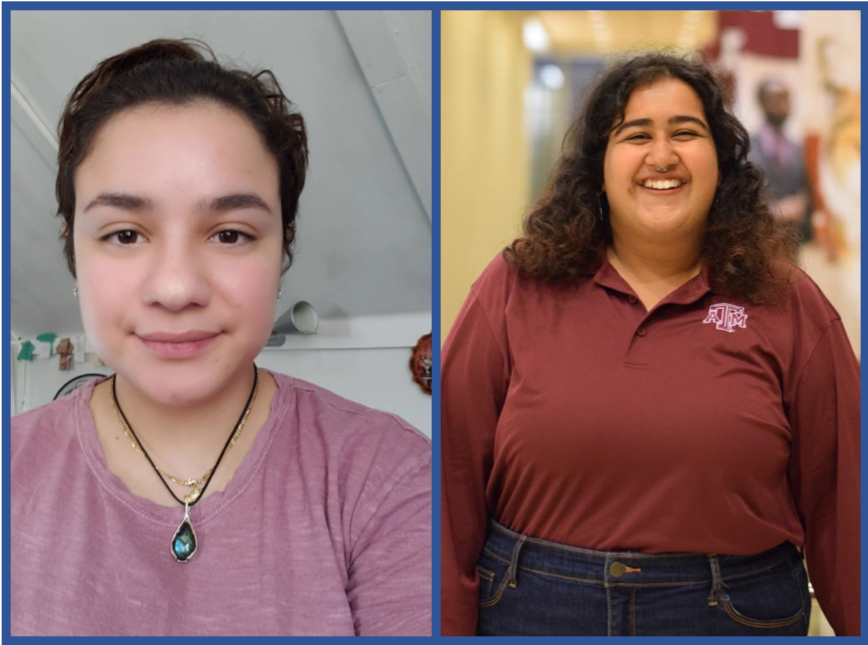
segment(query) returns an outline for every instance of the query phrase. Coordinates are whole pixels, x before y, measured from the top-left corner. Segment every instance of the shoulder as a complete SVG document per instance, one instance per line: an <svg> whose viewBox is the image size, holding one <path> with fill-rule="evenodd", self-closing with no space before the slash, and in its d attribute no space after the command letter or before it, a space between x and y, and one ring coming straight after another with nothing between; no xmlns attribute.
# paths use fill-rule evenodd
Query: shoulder
<svg viewBox="0 0 868 645"><path fill-rule="evenodd" d="M802 269L785 262L775 262L774 267L775 273L780 282L776 300L769 304L751 307L753 313L752 322L781 357L787 373L795 376L810 358L826 334L840 319L839 314L819 287Z"/></svg>
<svg viewBox="0 0 868 645"><path fill-rule="evenodd" d="M497 292L504 289L510 289L516 282L519 278L518 269L507 261L501 251L491 260L481 274L474 282L471 288L472 293L484 295Z"/></svg>
<svg viewBox="0 0 868 645"><path fill-rule="evenodd" d="M443 355L453 356L456 347L467 346L478 349L478 343L483 340L490 340L491 335L507 354L506 343L507 312L511 306L524 300L523 290L527 289L529 280L521 276L517 267L508 262L501 251L488 264L471 286L470 291L450 330L443 348Z"/></svg>
<svg viewBox="0 0 868 645"><path fill-rule="evenodd" d="M21 491L30 482L38 481L47 470L59 471L71 468L80 449L78 428L84 414L89 414L88 405L94 382L91 382L72 393L42 406L12 417L10 425L10 465L13 481L17 482L13 490Z"/></svg>
<svg viewBox="0 0 868 645"><path fill-rule="evenodd" d="M43 445L47 442L51 442L57 449L64 438L72 438L75 425L75 416L80 406L86 406L93 388L93 383L91 383L68 395L29 411L11 417L11 452L13 459L21 448L28 445Z"/></svg>
<svg viewBox="0 0 868 645"><path fill-rule="evenodd" d="M35 427L40 427L47 424L52 425L59 419L68 414L69 408L69 403L66 397L59 399L25 412L16 415L11 418L11 425L14 433L19 433Z"/></svg>
<svg viewBox="0 0 868 645"><path fill-rule="evenodd" d="M431 442L424 434L396 415L371 408L349 400L315 384L282 374L271 372L279 390L277 394L286 410L283 422L296 424L299 433L306 435L315 435L315 441L323 445L329 453L340 453L346 458L358 459L378 455L382 458L394 460L430 460Z"/></svg>
<svg viewBox="0 0 868 645"><path fill-rule="evenodd" d="M496 316L503 313L511 302L520 302L527 298L535 298L552 291L552 287L544 282L521 274L518 268L509 262L501 251L491 260L484 270L471 287L470 299L479 303L489 316Z"/></svg>
<svg viewBox="0 0 868 645"><path fill-rule="evenodd" d="M782 281L780 305L786 313L798 323L818 327L824 330L834 322L840 319L840 315L816 283L800 268L788 262L776 261L773 266L775 273Z"/></svg>
<svg viewBox="0 0 868 645"><path fill-rule="evenodd" d="M293 428L293 432L282 433L284 437L294 437L291 449L278 451L293 459L315 491L324 485L335 493L332 500L340 506L342 515L349 520L344 528L356 538L359 530L384 507L403 512L431 504L431 480L432 466L431 443L427 437L397 416L350 401L314 384L281 374L271 373L278 385L284 411L281 423ZM327 495L323 503L328 506L330 502ZM390 504L382 506L388 498Z"/></svg>

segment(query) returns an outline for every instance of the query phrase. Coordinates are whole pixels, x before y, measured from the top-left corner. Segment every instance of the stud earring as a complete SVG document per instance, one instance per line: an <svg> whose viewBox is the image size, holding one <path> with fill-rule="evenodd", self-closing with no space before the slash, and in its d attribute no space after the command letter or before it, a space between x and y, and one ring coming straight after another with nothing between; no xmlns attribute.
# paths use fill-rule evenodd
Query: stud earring
<svg viewBox="0 0 868 645"><path fill-rule="evenodd" d="M282 296L282 289L280 289L278 293L277 297L279 300Z"/></svg>
<svg viewBox="0 0 868 645"><path fill-rule="evenodd" d="M76 285L73 290L74 297L78 298L78 288Z"/></svg>

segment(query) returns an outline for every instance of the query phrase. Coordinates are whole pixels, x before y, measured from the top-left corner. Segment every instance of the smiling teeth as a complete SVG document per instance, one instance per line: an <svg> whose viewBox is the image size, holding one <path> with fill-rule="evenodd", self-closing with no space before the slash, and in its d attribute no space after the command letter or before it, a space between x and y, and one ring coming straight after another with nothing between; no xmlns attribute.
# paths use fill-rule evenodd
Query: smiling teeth
<svg viewBox="0 0 868 645"><path fill-rule="evenodd" d="M658 190L669 189L680 187L682 183L681 181L673 179L669 180L646 180L643 185L647 188L658 189Z"/></svg>

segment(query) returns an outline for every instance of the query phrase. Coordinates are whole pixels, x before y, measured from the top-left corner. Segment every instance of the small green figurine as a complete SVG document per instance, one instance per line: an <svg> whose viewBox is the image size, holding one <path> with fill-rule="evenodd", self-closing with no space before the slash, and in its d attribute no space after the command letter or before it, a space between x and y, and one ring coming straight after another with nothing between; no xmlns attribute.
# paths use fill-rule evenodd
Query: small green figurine
<svg viewBox="0 0 868 645"><path fill-rule="evenodd" d="M18 360L22 360L33 361L34 359L33 353L34 349L34 345L29 341L24 341L21 346L21 349L17 357Z"/></svg>

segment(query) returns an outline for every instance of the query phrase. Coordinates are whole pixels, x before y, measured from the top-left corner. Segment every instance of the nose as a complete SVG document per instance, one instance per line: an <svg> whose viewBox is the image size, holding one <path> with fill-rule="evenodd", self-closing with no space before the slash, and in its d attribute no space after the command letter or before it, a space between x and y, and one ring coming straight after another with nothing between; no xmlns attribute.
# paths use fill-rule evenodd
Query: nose
<svg viewBox="0 0 868 645"><path fill-rule="evenodd" d="M181 240L171 240L164 243L151 257L152 261L142 291L142 297L145 305L157 305L171 311L180 311L191 306L206 306L210 299L210 288L203 262L191 245L187 245Z"/></svg>
<svg viewBox="0 0 868 645"><path fill-rule="evenodd" d="M676 166L680 161L670 140L666 137L656 137L652 143L646 159L646 164L656 168L667 168L670 170Z"/></svg>

